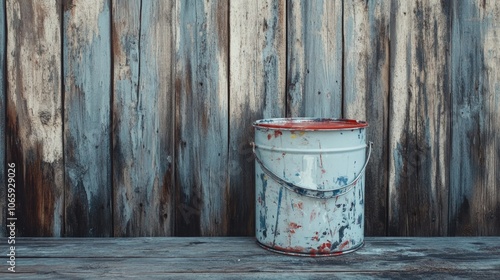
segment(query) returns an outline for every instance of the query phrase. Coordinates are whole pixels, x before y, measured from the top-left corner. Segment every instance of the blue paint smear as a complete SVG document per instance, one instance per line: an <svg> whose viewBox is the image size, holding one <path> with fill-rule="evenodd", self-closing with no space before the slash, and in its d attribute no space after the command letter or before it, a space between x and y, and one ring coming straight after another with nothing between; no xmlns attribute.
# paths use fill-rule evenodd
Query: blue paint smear
<svg viewBox="0 0 500 280"><path fill-rule="evenodd" d="M267 209L265 201L265 195L267 187L267 181L264 173L261 173L260 176L262 183L262 191L260 195L259 196L261 197L262 201L262 207L265 209L264 212L260 211L260 215L259 220L260 228L262 231L263 237L266 238L267 236L266 218L267 216Z"/></svg>
<svg viewBox="0 0 500 280"><path fill-rule="evenodd" d="M360 185L359 192L359 204L362 205L364 204L363 189L362 185Z"/></svg>
<svg viewBox="0 0 500 280"><path fill-rule="evenodd" d="M263 173L261 173L260 176L262 183L262 194L265 194L267 187L267 179L265 178L265 174ZM264 197L263 198L264 200Z"/></svg>
<svg viewBox="0 0 500 280"><path fill-rule="evenodd" d="M278 223L279 219L281 206L282 196L283 186L281 186L279 191L278 200L277 210L276 219L275 225L274 232L273 246L275 245L275 241L277 234Z"/></svg>
<svg viewBox="0 0 500 280"><path fill-rule="evenodd" d="M264 238L267 238L267 233L266 220L266 216L262 214L262 212L261 211L260 220L260 229L262 230L262 234ZM266 208L265 207L267 213L267 206Z"/></svg>
<svg viewBox="0 0 500 280"><path fill-rule="evenodd" d="M339 176L336 181L336 183L342 186L346 186L348 183L348 177L344 176Z"/></svg>

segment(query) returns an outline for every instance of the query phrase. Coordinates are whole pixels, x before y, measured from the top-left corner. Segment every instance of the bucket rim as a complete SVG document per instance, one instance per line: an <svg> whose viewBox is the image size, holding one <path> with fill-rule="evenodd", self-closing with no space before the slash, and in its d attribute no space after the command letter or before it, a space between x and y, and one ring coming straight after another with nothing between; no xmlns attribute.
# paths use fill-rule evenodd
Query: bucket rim
<svg viewBox="0 0 500 280"><path fill-rule="evenodd" d="M271 118L258 120L253 123L253 127L260 128L284 130L316 131L349 130L368 127L368 123L365 121L353 119L335 118L326 118L304 117L295 117L291 118Z"/></svg>

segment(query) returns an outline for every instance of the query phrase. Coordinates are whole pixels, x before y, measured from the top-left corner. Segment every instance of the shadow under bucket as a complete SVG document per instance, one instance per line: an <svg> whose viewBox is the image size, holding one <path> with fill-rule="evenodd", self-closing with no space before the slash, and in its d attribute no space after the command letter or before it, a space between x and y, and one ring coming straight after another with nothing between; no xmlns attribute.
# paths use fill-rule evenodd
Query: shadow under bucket
<svg viewBox="0 0 500 280"><path fill-rule="evenodd" d="M324 256L337 255L354 251L364 244L364 172L370 156L372 143L366 145L365 132L368 123L361 121L345 119L307 118L276 118L259 120L254 123L255 139L253 146L255 156L256 196L256 238L261 246L272 251L291 255Z"/></svg>

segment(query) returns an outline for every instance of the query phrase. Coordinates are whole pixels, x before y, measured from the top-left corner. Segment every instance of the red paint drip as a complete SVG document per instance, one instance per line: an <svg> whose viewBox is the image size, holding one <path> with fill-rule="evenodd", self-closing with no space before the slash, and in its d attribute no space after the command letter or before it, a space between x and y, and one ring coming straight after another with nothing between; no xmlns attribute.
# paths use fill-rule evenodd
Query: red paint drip
<svg viewBox="0 0 500 280"><path fill-rule="evenodd" d="M299 202L297 205L298 208L302 210L303 208L303 202Z"/></svg>
<svg viewBox="0 0 500 280"><path fill-rule="evenodd" d="M326 242L321 245L320 246L318 250L321 253L328 253L330 252L331 244L329 241L327 242Z"/></svg>
<svg viewBox="0 0 500 280"><path fill-rule="evenodd" d="M340 243L339 250L345 250L343 249L349 245L349 240L347 240L345 241L341 244Z"/></svg>
<svg viewBox="0 0 500 280"><path fill-rule="evenodd" d="M276 130L275 132L274 130L274 137L276 138L282 135L283 134L280 130Z"/></svg>
<svg viewBox="0 0 500 280"><path fill-rule="evenodd" d="M297 224L293 222L289 224L289 232L291 233L295 233L295 229L301 228L302 226Z"/></svg>
<svg viewBox="0 0 500 280"><path fill-rule="evenodd" d="M313 241L319 241L319 232L317 232L316 231L315 236L314 236L310 239Z"/></svg>
<svg viewBox="0 0 500 280"><path fill-rule="evenodd" d="M268 139L269 141L272 137L271 133L270 135L269 133L267 137Z"/></svg>
<svg viewBox="0 0 500 280"><path fill-rule="evenodd" d="M310 215L310 221L312 222L316 217L317 213L313 210Z"/></svg>

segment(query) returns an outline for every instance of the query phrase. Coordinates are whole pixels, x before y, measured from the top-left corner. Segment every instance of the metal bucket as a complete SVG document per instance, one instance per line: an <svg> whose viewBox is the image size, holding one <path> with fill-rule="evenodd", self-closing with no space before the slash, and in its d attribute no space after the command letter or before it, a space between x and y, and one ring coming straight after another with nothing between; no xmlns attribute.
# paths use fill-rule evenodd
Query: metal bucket
<svg viewBox="0 0 500 280"><path fill-rule="evenodd" d="M328 256L351 252L361 247L364 243L364 171L370 157L372 142L367 146L365 138L365 130L367 123L362 121L341 119L291 118L257 120L254 124L255 132L255 140L253 147L256 161L255 165L256 187L256 238L261 246L272 251L291 255Z"/></svg>

